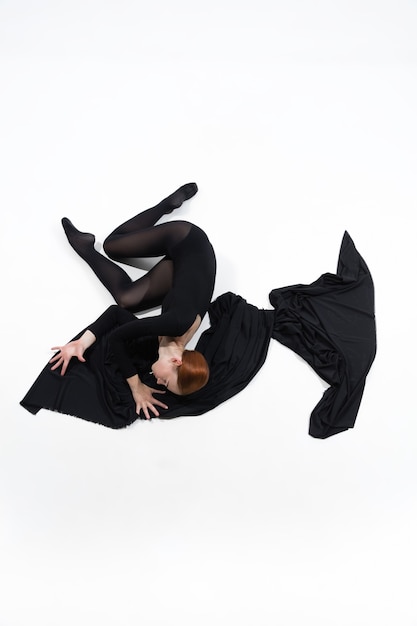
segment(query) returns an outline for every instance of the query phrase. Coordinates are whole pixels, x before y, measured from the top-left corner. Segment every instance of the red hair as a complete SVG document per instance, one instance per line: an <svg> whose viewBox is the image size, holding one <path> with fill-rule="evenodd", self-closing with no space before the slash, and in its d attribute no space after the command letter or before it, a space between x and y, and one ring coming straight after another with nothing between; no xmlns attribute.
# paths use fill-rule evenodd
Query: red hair
<svg viewBox="0 0 417 626"><path fill-rule="evenodd" d="M205 358L200 352L193 350L185 350L182 355L182 363L178 368L178 385L181 395L187 395L199 390L200 389L205 386L209 378L209 367Z"/></svg>

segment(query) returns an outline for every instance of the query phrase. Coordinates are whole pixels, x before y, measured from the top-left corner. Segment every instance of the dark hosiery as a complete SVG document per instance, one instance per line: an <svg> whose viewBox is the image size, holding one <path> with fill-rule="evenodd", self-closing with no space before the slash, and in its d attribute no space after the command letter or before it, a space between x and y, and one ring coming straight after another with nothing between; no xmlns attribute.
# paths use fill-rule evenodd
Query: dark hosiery
<svg viewBox="0 0 417 626"><path fill-rule="evenodd" d="M116 235L129 234L137 230L141 230L153 226L163 215L171 213L175 209L180 207L184 201L188 200L196 194L198 190L196 183L188 183L177 190L155 206L140 213L117 227L108 237L111 238Z"/></svg>
<svg viewBox="0 0 417 626"><path fill-rule="evenodd" d="M135 281L118 265L95 250L95 238L93 234L80 232L67 218L63 218L62 223L69 242L73 248L88 264L119 305L135 312L159 306L172 286L173 278L173 262L168 258L164 258L151 269L146 275ZM122 260L127 258L154 257L168 255L171 248L185 239L191 228L191 224L183 221L175 221L155 226L156 222L165 214L169 213L195 194L198 189L194 182L180 188L157 205L137 215L117 228L107 237L103 245L106 253L114 260Z"/></svg>

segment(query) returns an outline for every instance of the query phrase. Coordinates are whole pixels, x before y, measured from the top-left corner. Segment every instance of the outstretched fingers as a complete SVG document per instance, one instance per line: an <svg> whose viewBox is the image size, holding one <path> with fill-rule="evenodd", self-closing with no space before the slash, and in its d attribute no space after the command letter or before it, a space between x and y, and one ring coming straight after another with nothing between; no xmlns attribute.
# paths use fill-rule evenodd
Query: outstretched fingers
<svg viewBox="0 0 417 626"><path fill-rule="evenodd" d="M78 343L73 341L68 344L64 346L57 346L50 348L53 350L58 350L58 353L50 359L49 363L54 363L53 367L51 367L51 370L55 370L61 367L61 376L65 375L66 372L71 359L74 355L80 362L85 362L82 352L82 347Z"/></svg>
<svg viewBox="0 0 417 626"><path fill-rule="evenodd" d="M154 393L164 394L165 391L148 387L148 392L152 399L142 399L136 402L136 412L139 416L142 410L146 419L149 420L152 418L149 411L151 411L155 417L159 417L159 413L156 407L160 407L164 409L168 409L167 405L159 400L153 397Z"/></svg>

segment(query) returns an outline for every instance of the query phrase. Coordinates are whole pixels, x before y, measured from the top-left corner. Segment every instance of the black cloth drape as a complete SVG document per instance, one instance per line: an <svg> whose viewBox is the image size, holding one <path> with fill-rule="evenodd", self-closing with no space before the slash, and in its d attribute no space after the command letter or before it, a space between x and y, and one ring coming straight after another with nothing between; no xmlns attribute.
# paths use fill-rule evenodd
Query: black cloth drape
<svg viewBox="0 0 417 626"><path fill-rule="evenodd" d="M336 274L326 273L310 285L297 285L273 290L270 294L270 301L275 309L275 322L272 336L298 354L311 365L318 375L330 385L311 414L309 432L313 437L325 438L354 426L365 385L365 380L374 359L376 351L376 338L374 308L374 291L372 277L364 260L357 251L349 234L345 232L342 242Z"/></svg>
<svg viewBox="0 0 417 626"><path fill-rule="evenodd" d="M242 390L263 366L271 336L300 355L330 385L311 414L309 434L318 438L324 438L353 427L362 397L366 377L374 358L376 348L373 281L366 265L346 231L343 238L336 274L325 274L310 285L297 285L272 290L270 294L271 310L262 310L248 303L241 297L229 292L218 297L209 307L210 327L201 336L196 346L205 356L210 365L211 377L205 388L189 396L179 397L167 392L163 399L170 408L159 411L162 419L205 413ZM41 407L57 411L114 428L126 427L138 418L129 387L112 361L106 336L86 351L86 364L73 360L63 378L47 364L20 404L35 415ZM149 373L151 364L157 357L157 342L154 337L131 342L129 347L141 378L146 384L156 387L155 378Z"/></svg>

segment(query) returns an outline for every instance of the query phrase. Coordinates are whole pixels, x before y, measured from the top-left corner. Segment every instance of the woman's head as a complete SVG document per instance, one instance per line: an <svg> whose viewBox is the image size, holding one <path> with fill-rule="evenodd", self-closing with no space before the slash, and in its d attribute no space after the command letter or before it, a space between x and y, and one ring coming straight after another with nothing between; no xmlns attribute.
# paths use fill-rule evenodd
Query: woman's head
<svg viewBox="0 0 417 626"><path fill-rule="evenodd" d="M205 386L209 378L209 368L206 360L200 352L193 350L184 350L181 359L176 357L160 357L152 366L153 373L156 378L158 383L166 386L169 390L178 395L188 395L200 389Z"/></svg>
<svg viewBox="0 0 417 626"><path fill-rule="evenodd" d="M184 350L182 357L182 363L178 370L178 385L181 395L187 395L199 390L207 384L209 377L209 367L205 358L200 352L193 350Z"/></svg>

